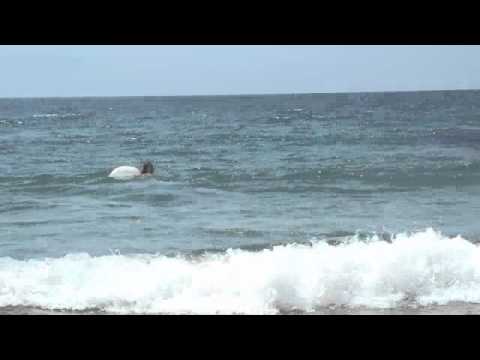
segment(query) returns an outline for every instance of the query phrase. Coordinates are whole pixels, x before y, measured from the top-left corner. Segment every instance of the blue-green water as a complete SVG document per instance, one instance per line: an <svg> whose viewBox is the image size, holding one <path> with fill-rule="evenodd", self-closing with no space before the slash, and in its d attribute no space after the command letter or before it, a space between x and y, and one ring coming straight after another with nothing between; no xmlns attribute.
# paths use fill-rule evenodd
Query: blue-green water
<svg viewBox="0 0 480 360"><path fill-rule="evenodd" d="M227 249L244 249L249 254L281 244L310 244L313 240L337 245L352 238L369 239L375 234L389 242L394 234L420 232L432 228L450 238L458 234L474 244L480 237L480 91L435 92L253 96L92 98L53 99L0 99L0 259L18 264L85 253L92 259L101 256L195 256L211 251L222 257ZM119 182L108 177L110 170L119 165L137 166L147 158L155 164L155 176ZM2 294L2 274L0 270L0 306ZM5 299L4 306L13 304Z"/></svg>

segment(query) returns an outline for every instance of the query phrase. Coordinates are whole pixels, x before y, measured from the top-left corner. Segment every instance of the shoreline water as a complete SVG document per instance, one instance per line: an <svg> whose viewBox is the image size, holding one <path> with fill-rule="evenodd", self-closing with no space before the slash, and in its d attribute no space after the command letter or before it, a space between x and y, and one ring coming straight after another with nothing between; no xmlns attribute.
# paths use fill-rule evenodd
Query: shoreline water
<svg viewBox="0 0 480 360"><path fill-rule="evenodd" d="M382 309L359 307L354 308L340 307L329 307L316 310L312 312L308 312L292 311L284 313L280 312L275 315L344 315L480 315L480 304L457 302L453 302L445 305L421 306L416 307L410 306L396 308ZM193 313L189 314L161 313L148 314L144 313L115 313L96 310L84 310L80 311L68 310L54 310L25 306L7 306L5 307L0 307L0 315L111 315L138 315L147 316L170 315L212 315L210 314ZM216 314L219 315L253 315L251 314Z"/></svg>

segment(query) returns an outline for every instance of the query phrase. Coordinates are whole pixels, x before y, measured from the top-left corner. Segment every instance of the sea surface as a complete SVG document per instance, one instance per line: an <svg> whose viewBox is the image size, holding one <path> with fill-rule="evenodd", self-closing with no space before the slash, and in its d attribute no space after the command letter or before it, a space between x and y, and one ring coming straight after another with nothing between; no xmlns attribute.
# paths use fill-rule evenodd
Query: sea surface
<svg viewBox="0 0 480 360"><path fill-rule="evenodd" d="M479 313L480 285L480 91L441 91L429 92L178 97L66 98L0 99L0 313L193 314ZM154 162L155 175L122 182L107 176L115 167L123 165L140 166L143 159Z"/></svg>

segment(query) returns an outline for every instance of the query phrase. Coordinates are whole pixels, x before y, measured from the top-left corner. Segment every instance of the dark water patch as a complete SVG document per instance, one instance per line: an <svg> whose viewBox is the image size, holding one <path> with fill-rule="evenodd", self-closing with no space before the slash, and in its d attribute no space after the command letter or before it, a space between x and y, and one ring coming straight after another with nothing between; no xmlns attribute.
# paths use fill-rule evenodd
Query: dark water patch
<svg viewBox="0 0 480 360"><path fill-rule="evenodd" d="M105 207L112 208L130 208L133 206L129 204L119 203L107 203L109 204L104 204Z"/></svg>
<svg viewBox="0 0 480 360"><path fill-rule="evenodd" d="M40 201L35 201L18 201L10 203L3 203L0 207L0 213L21 212L25 211L38 210L44 210L53 209L61 205L58 204L51 203L47 203Z"/></svg>
<svg viewBox="0 0 480 360"><path fill-rule="evenodd" d="M153 194L146 193L138 194L133 193L126 195L113 197L112 200L131 203L130 202L134 203L136 202L145 203L152 206L158 205L162 205L167 204L177 199L176 195L168 193L164 194L159 194L151 193Z"/></svg>
<svg viewBox="0 0 480 360"><path fill-rule="evenodd" d="M400 193L409 191L410 189L399 187L376 187L362 188L357 186L357 188L351 188L346 186L312 185L299 183L287 184L289 183L281 184L274 184L267 186L251 186L239 187L235 190L252 194L269 193L276 193L280 194L284 193L295 194L329 194L336 194L349 195L353 197L370 197L373 195L384 192L395 193Z"/></svg>
<svg viewBox="0 0 480 360"><path fill-rule="evenodd" d="M2 224L5 224L22 227L38 226L41 225L49 224L50 221L49 220L45 220L43 221L16 221L4 223Z"/></svg>
<svg viewBox="0 0 480 360"><path fill-rule="evenodd" d="M480 129L468 128L469 129L461 128L455 128L439 129L432 132L432 141L436 142L442 145L452 147L470 147L476 149L480 149Z"/></svg>
<svg viewBox="0 0 480 360"><path fill-rule="evenodd" d="M77 224L83 224L90 223L90 220L86 220L76 219L73 222L72 219L64 219L52 218L47 220L40 220L18 221L8 221L0 222L3 225L7 225L17 227L33 227L45 225L70 225L74 222Z"/></svg>
<svg viewBox="0 0 480 360"><path fill-rule="evenodd" d="M256 230L240 228L235 228L213 229L205 228L200 230L207 235L214 236L226 237L237 236L247 238L255 238L264 236L264 232Z"/></svg>
<svg viewBox="0 0 480 360"><path fill-rule="evenodd" d="M126 220L131 223L142 223L144 220L144 218L140 216L126 215L100 215L96 218L102 220Z"/></svg>
<svg viewBox="0 0 480 360"><path fill-rule="evenodd" d="M11 154L15 154L17 150L16 149L16 145L14 144L7 144L0 142L0 154L6 155Z"/></svg>
<svg viewBox="0 0 480 360"><path fill-rule="evenodd" d="M12 194L32 194L41 196L55 194L64 194L69 193L73 194L75 189L77 189L77 187L73 185L67 185L58 184L56 185L43 185L39 186L31 185L18 187L9 189Z"/></svg>
<svg viewBox="0 0 480 360"><path fill-rule="evenodd" d="M47 174L40 174L32 176L0 176L0 183L7 183L12 186L12 190L19 192L23 191L28 192L55 192L56 190L60 192L77 188L83 185L110 183L114 181L106 176L109 174L103 170L90 173L70 175L62 175L57 173ZM67 165L66 170L70 167L69 163L67 162L56 160L55 163L63 163Z"/></svg>

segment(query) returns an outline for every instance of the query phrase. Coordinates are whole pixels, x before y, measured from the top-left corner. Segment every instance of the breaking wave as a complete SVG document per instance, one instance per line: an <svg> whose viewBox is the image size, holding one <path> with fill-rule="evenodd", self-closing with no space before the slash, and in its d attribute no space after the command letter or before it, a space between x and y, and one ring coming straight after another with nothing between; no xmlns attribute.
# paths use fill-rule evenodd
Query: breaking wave
<svg viewBox="0 0 480 360"><path fill-rule="evenodd" d="M324 241L314 241L310 244L287 244L255 252L231 249L219 254L208 254L193 258L156 255L113 255L94 257L87 254L70 254L60 258L20 260L0 257L0 306L27 306L47 309L80 310L94 309L114 313L273 314L295 311L308 312L331 305L348 307L392 308L409 305L440 305L455 301L480 303L480 248L460 236L446 237L431 228L421 232L396 234L387 242L374 235L363 241L356 236L350 237L343 243L333 246Z"/></svg>

